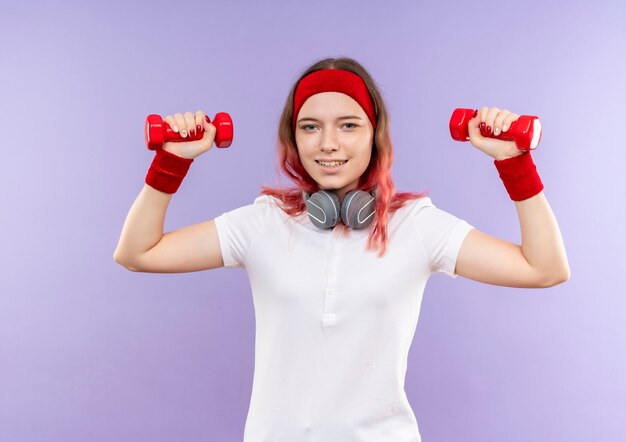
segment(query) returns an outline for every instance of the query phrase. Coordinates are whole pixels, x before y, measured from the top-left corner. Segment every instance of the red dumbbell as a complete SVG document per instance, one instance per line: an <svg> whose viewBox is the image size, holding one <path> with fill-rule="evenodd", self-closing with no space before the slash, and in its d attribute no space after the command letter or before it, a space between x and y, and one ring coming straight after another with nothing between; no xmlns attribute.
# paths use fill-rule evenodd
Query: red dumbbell
<svg viewBox="0 0 626 442"><path fill-rule="evenodd" d="M203 128L194 135L190 133L187 137L183 138L178 132L174 132L168 124L163 122L162 117L157 114L151 114L146 118L145 125L145 138L147 146L150 150L157 150L161 149L165 141L193 141L201 139L204 133ZM226 148L231 145L233 137L233 124L229 113L221 112L216 114L211 123L215 126L217 130L214 141L217 148Z"/></svg>
<svg viewBox="0 0 626 442"><path fill-rule="evenodd" d="M512 123L510 127L506 132L501 132L498 136L491 134L487 135L483 134L483 136L515 142L517 148L521 150L532 150L536 149L541 138L542 132L541 124L539 118L535 116L521 115L517 120ZM449 125L451 135L454 140L459 141L469 141L468 127L468 123L473 117L475 109L457 108L452 114Z"/></svg>

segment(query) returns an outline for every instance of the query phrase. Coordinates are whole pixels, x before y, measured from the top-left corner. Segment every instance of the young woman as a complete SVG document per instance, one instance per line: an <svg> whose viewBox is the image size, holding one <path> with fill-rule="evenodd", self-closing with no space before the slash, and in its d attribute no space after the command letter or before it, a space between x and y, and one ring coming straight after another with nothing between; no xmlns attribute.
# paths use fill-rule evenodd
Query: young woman
<svg viewBox="0 0 626 442"><path fill-rule="evenodd" d="M203 112L168 115L165 121L184 136L190 131L204 129L202 140L166 144L155 156L143 189L127 216L114 259L129 270L143 272L189 272L224 267L244 267L251 282L256 316L256 345L253 389L244 435L245 442L342 441L421 441L418 426L404 390L407 357L417 323L424 287L431 273L442 272L454 278L458 275L488 284L529 288L550 287L569 279L569 267L560 233L529 152L518 150L513 142L486 137L491 132L505 131L520 115L493 107L478 108L469 124L470 143L491 157L519 214L523 242L520 246L483 233L458 217L436 207L424 193L397 193L390 174L393 155L386 108L381 93L369 73L353 59L329 57L307 68L290 90L278 127L279 165L297 186L288 189L265 187L254 203L230 211L208 221L163 234L163 223L171 195L176 192L193 159L211 148L216 131Z"/></svg>

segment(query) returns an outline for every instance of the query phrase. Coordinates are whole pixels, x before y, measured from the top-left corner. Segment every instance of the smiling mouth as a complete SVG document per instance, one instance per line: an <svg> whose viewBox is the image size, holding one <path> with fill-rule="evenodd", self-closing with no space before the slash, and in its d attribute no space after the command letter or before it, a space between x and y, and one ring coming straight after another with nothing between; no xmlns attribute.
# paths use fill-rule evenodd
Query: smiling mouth
<svg viewBox="0 0 626 442"><path fill-rule="evenodd" d="M334 168L339 167L343 165L349 161L347 160L342 161L322 162L318 160L314 160L323 167L330 168Z"/></svg>

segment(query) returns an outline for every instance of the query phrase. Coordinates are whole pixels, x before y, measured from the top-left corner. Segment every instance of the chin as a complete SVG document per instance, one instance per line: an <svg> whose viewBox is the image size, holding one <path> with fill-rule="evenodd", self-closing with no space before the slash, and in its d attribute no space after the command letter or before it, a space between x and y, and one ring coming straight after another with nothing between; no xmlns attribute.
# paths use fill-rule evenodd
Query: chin
<svg viewBox="0 0 626 442"><path fill-rule="evenodd" d="M331 190L338 190L343 188L349 185L349 183L347 182L342 182L344 181L339 182L331 180L323 180L319 181L315 181L318 183L318 187L320 187L320 189Z"/></svg>

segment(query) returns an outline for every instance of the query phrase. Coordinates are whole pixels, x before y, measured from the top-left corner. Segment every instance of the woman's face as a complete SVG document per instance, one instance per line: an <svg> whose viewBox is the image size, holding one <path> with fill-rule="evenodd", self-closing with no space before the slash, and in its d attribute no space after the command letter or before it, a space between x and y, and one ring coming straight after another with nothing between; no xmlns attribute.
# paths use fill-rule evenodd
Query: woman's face
<svg viewBox="0 0 626 442"><path fill-rule="evenodd" d="M372 149L374 132L373 127L365 112L357 102L349 96L339 92L324 92L309 97L301 107L296 121L295 138L300 159L306 171L317 183L319 188L334 191L341 201L350 190L357 188L359 179L369 165ZM326 166L319 163L324 160L347 160L347 162L337 167L332 165Z"/></svg>

